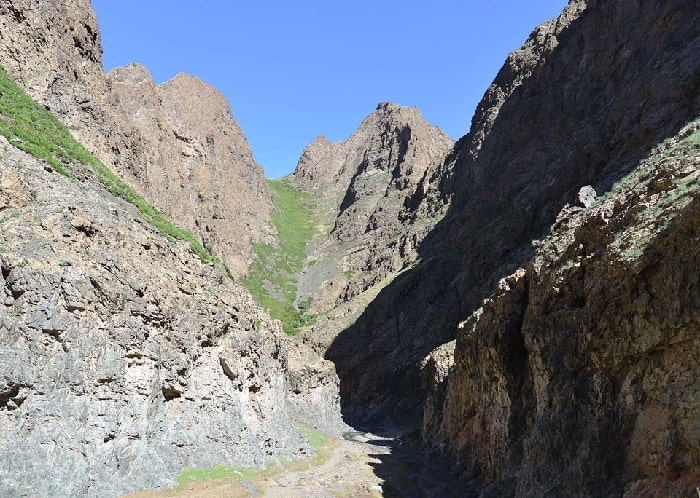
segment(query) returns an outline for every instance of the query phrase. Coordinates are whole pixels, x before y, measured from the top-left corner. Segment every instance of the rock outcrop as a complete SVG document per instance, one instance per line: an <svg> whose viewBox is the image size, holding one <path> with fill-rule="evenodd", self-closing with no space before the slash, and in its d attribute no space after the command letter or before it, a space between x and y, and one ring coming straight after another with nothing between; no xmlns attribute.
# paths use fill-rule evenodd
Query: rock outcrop
<svg viewBox="0 0 700 498"><path fill-rule="evenodd" d="M102 49L97 22L89 0L72 0L64 2L43 2L36 0L13 0L0 6L0 62L35 100L45 105L60 118L83 144L161 210L195 235L209 249L226 263L235 277L245 274L252 252L252 242L271 236L270 221L271 202L260 165L256 164L244 135L232 116L228 103L220 93L197 78L181 75L157 87L145 69L135 64L119 69L107 76L102 69Z"/></svg>
<svg viewBox="0 0 700 498"><path fill-rule="evenodd" d="M692 496L700 478L700 379L694 359L700 354L700 292L696 269L700 261L696 241L700 235L700 121L696 121L654 150L632 173L588 209L567 207L562 211L550 235L544 239L531 262L500 282L497 291L473 314L460 325L453 366L447 375L436 375L436 365L449 365L451 360L438 352L427 361L426 378L429 388L423 432L425 442L449 456L461 470L474 479L483 496Z"/></svg>
<svg viewBox="0 0 700 498"><path fill-rule="evenodd" d="M341 381L341 394L347 418L362 423L417 409L421 399L419 364L432 349L455 338L456 324L475 309L503 277L526 263L533 253L532 241L545 235L564 204L573 202L581 186L591 185L596 192L606 192L615 179L630 171L660 140L673 135L700 111L698 57L700 50L696 6L689 0L640 5L631 1L610 2L572 0L560 17L537 28L522 49L510 55L476 112L470 133L458 142L444 165L417 190L424 197L415 199L417 216L430 211L431 203L452 201L449 213L418 248L420 263L384 289L352 327L340 334L326 356L335 362Z"/></svg>
<svg viewBox="0 0 700 498"><path fill-rule="evenodd" d="M61 176L2 140L0 144L0 308L0 495L5 496L113 496L127 491L171 484L183 467L209 467L217 464L260 465L273 458L289 457L311 451L299 434L287 407L287 345L278 325L254 304L246 291L212 265L203 264L183 242L170 242L141 219L136 208L108 194L101 186Z"/></svg>
<svg viewBox="0 0 700 498"><path fill-rule="evenodd" d="M117 106L141 135L144 152L137 166L131 169L143 195L157 204L159 208L198 237L206 248L223 260L236 277L245 274L251 254L252 243L270 234L269 220L272 207L269 193L260 168L255 162L245 136L233 117L226 99L220 92L196 77L181 73L168 82L156 86L145 66L133 64L112 70L108 75L110 86L117 99Z"/></svg>
<svg viewBox="0 0 700 498"><path fill-rule="evenodd" d="M315 310L324 311L351 300L389 275L413 263L417 257L416 247L434 224L436 219L422 219L414 223L404 223L402 216L404 207L414 195L423 178L440 166L454 143L444 132L426 122L419 110L383 102L360 125L357 131L346 141L332 144L322 135L305 149L292 178L293 182L307 191L318 192L316 210L326 214L323 223L329 232L316 239L309 249L309 259L314 262L300 277L301 295L313 297Z"/></svg>

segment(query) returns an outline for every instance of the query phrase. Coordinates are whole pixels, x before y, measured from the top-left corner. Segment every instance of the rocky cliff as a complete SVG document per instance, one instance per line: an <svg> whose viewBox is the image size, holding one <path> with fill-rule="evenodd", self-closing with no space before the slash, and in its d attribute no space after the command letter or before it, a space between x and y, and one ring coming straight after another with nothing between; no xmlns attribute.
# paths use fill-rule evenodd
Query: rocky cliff
<svg viewBox="0 0 700 498"><path fill-rule="evenodd" d="M526 263L533 253L532 241L543 237L564 205L574 199L581 186L592 185L599 193L608 189L614 180L632 169L657 144L699 113L697 8L690 1L656 3L572 1L559 18L537 27L521 50L511 54L477 110L470 133L459 141L438 174L417 190L423 197L414 199L417 212L429 212L429 204L436 200L452 201L449 213L417 250L422 260L414 269L401 275L370 304L355 324L339 335L326 356L336 362L346 417L359 421L381 420L386 415L416 410L421 400L419 364L431 349L456 337L456 324L470 314L492 290L500 278Z"/></svg>
<svg viewBox="0 0 700 498"><path fill-rule="evenodd" d="M423 436L425 443L449 456L486 496L692 496L700 478L700 379L694 360L700 352L700 297L697 276L700 209L700 121L695 121L653 150L636 169L590 208L566 207L528 265L500 281L497 291L460 325L452 364L450 356L438 351L424 363L428 394Z"/></svg>
<svg viewBox="0 0 700 498"><path fill-rule="evenodd" d="M278 325L253 304L247 292L216 268L200 261L183 242L171 242L142 220L136 208L112 196L99 185L60 176L40 162L13 147L3 138L0 142L0 297L2 301L0 315L0 495L7 496L114 496L127 491L171 484L183 467L205 467L219 464L258 465L270 459L308 451L307 443L299 436L287 408L287 348Z"/></svg>
<svg viewBox="0 0 700 498"><path fill-rule="evenodd" d="M37 0L14 0L0 5L0 62L34 99L45 105L65 123L81 142L155 205L197 236L203 244L224 260L235 276L244 275L250 258L252 242L269 236L271 201L264 182L262 169L255 163L245 137L233 118L228 104L220 93L196 78L180 75L165 84L156 86L143 66L132 65L105 76L102 66L102 50L97 22L89 0L72 0L65 2L41 2Z"/></svg>
<svg viewBox="0 0 700 498"><path fill-rule="evenodd" d="M540 25L520 49L510 54L476 111L470 132L455 144L412 109L382 103L347 141L333 144L321 136L305 150L291 182L312 193L321 234L308 245L309 259L300 275L286 275L298 289L293 306L310 297L319 320L293 344L238 284L194 256L185 244L167 240L139 217L135 208L108 194L89 173L67 179L0 139L0 454L0 495L115 495L129 490L168 484L183 467L258 463L309 451L293 424L300 418L330 431L339 431L338 397L346 419L359 428L415 427L425 450L444 457L470 484L463 494L481 496L689 496L700 477L700 386L694 365L699 350L697 288L700 143L700 29L695 1L655 2L572 0L559 18ZM138 190L193 231L238 274L244 272L251 241L265 237L271 202L245 140L220 93L186 74L158 86L143 66L131 65L103 75L96 22L87 0L60 2L14 0L0 5L0 61L22 84ZM338 378L308 346L334 362ZM376 475L383 475L390 463L379 461Z"/></svg>
<svg viewBox="0 0 700 498"><path fill-rule="evenodd" d="M245 136L233 117L225 97L214 88L193 76L180 74L164 84L156 85L145 67L133 64L108 73L108 81L117 101L117 108L122 111L141 136L144 152L138 159L138 167L130 168L142 193L166 213L196 235L211 252L222 258L236 277L245 273L251 253L252 242L270 234L269 220L272 207L269 193L260 168L255 162Z"/></svg>
<svg viewBox="0 0 700 498"><path fill-rule="evenodd" d="M292 178L293 182L308 191L322 193L316 196L316 210L321 212L322 224L326 230L309 246L309 260L315 262L300 277L301 296L312 296L315 310L324 311L351 300L390 275L411 264L418 257L415 248L437 220L422 218L414 223L405 223L402 214L403 208L415 194L420 182L440 165L454 143L443 131L426 122L418 109L382 102L360 125L355 133L346 141L332 144L322 135L305 149Z"/></svg>
<svg viewBox="0 0 700 498"><path fill-rule="evenodd" d="M0 423L0 496L116 496L128 491L171 485L184 467L260 466L280 458L308 455L312 450L295 425L306 420L331 431L339 428L337 378L319 358L300 367L298 351L288 357L289 343L278 325L220 267L202 262L186 243L170 240L146 221L155 211L140 198L135 207L109 193L97 180L104 178L87 154L47 113L23 99L19 109L10 105L20 93L2 71L3 134L20 121L28 134L0 140ZM144 68L134 65L103 74L99 33L89 1L47 2L17 0L0 4L0 62L33 97L58 117L101 158L161 209L177 216L238 275L246 269L250 242L267 232L271 203L259 168L222 95L193 76L182 75L156 86ZM18 143L73 158L57 168L41 162L13 147ZM325 403L315 413L309 405L320 397ZM137 197L121 186L116 189L133 201Z"/></svg>

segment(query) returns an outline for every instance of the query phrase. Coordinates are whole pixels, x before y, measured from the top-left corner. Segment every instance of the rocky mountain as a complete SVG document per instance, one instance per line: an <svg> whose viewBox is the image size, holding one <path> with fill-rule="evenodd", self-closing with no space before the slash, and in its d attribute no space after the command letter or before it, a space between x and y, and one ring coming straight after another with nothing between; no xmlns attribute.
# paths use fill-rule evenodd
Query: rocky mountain
<svg viewBox="0 0 700 498"><path fill-rule="evenodd" d="M0 5L0 63L40 102L61 119L84 143L144 196L191 231L238 276L245 273L254 240L265 240L278 275L255 275L257 288L270 291L276 278L287 311L311 306L293 317L307 329L292 339L222 270L197 258L184 242L168 240L140 216L136 208L105 190L87 165L68 164L72 178L14 148L22 141L0 139L0 462L0 494L113 496L131 490L167 485L185 467L262 464L311 452L296 426L300 421L335 434L347 429L339 414L357 430L349 435L368 443L370 430L386 435L407 430L398 442L376 437L388 447L414 441L452 467L449 485L425 478L429 495L500 496L691 496L700 478L700 387L694 361L700 350L697 284L700 148L700 29L695 1L571 0L560 16L537 27L519 50L510 54L476 110L469 133L455 143L414 109L382 102L345 142L332 143L322 135L306 148L292 177L276 184L275 194L314 219L289 219L318 233L303 257L303 241L289 249L270 227L271 198L243 135L220 92L187 74L157 85L144 67L134 64L103 74L98 28L88 1L13 0ZM370 460L385 493L415 489L416 475L396 477L390 458Z"/></svg>
<svg viewBox="0 0 700 498"><path fill-rule="evenodd" d="M35 0L13 0L0 6L0 62L33 98L45 105L64 122L82 143L161 210L198 237L203 244L227 264L234 276L245 274L252 252L252 242L271 237L270 221L271 199L264 182L262 169L256 164L249 146L225 99L219 92L195 77L180 75L161 85L155 85L146 68L132 64L105 75L102 66L102 48L96 19L89 0L72 0L65 2L39 2Z"/></svg>
<svg viewBox="0 0 700 498"><path fill-rule="evenodd" d="M181 74L157 86L144 66L132 64L122 68L113 69L108 75L108 82L121 110L141 135L144 153L138 160L139 170L131 168L142 193L166 213L200 238L206 248L223 259L236 276L245 274L253 242L270 233L269 222L272 203L260 168L255 162L246 138L233 117L226 99L220 92L196 77Z"/></svg>
<svg viewBox="0 0 700 498"><path fill-rule="evenodd" d="M421 258L419 265L399 277L373 300L355 323L339 335L326 356L335 363L340 377L345 416L358 423L377 423L389 414L404 414L419 407L422 397L419 380L421 360L429 351L457 336L457 324L469 316L501 278L527 262L534 252L532 242L546 234L564 204L573 202L581 186L590 185L602 193L618 178L635 167L654 145L671 136L698 113L698 32L693 2L674 2L640 8L632 2L572 2L558 18L537 28L521 50L511 54L477 110L470 133L459 141L433 181L427 177L416 212L430 212L426 205L441 199L452 201L449 213L417 250Z"/></svg>
<svg viewBox="0 0 700 498"><path fill-rule="evenodd" d="M0 138L0 442L0 496L115 496L140 489L172 485L184 468L222 465L253 467L314 452L297 425L308 422L331 433L343 427L339 415L337 379L329 363L317 357L302 363L305 350L291 345L279 327L221 267L202 261L187 245L148 223L155 210L114 178L108 177L109 190L95 162L43 108L57 116L107 164L161 209L177 216L238 275L246 270L251 242L269 233L270 196L244 137L221 94L194 77L183 75L156 86L144 68L134 65L103 74L99 33L88 1L42 2L20 0L0 4L0 62L14 78L0 70L3 135L21 123L25 135ZM52 156L71 157L58 168L14 148L20 146L45 160ZM11 79L17 80L42 106L21 99Z"/></svg>
<svg viewBox="0 0 700 498"><path fill-rule="evenodd" d="M287 407L287 345L278 325L253 303L247 292L218 269L199 260L184 242L170 242L141 218L136 208L114 197L98 184L59 175L0 139L0 297L2 301L0 317L0 495L7 496L114 496L128 491L171 484L183 467L204 467L224 463L245 465L260 464L267 460L309 451Z"/></svg>
<svg viewBox="0 0 700 498"><path fill-rule="evenodd" d="M321 193L315 197L316 211L321 213L321 225L325 228L308 248L309 260L313 262L300 277L300 297L312 297L314 310L325 311L350 300L416 260L415 248L436 221L422 218L419 223L403 223L403 208L414 195L423 178L441 164L454 142L438 128L427 123L419 110L390 103L380 103L347 141L332 144L322 135L306 148L292 177L292 183L308 191Z"/></svg>

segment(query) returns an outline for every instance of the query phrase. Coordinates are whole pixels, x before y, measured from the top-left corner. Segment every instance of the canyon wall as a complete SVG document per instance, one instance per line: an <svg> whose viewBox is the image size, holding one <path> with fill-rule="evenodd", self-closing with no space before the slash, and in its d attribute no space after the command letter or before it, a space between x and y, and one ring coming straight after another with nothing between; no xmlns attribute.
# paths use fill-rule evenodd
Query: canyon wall
<svg viewBox="0 0 700 498"><path fill-rule="evenodd" d="M299 456L310 451L308 444L296 431L295 420L287 409L287 341L276 322L254 304L246 290L213 266L202 262L184 242L170 242L142 219L135 207L108 194L101 186L59 175L0 138L0 309L0 495L5 496L112 496L149 487L170 486L184 467L211 467L219 464L259 466L274 458Z"/></svg>
<svg viewBox="0 0 700 498"><path fill-rule="evenodd" d="M629 172L655 145L676 132L698 114L700 107L698 85L698 16L692 1L658 3L571 1L559 18L538 26L520 50L510 54L476 112L469 134L460 140L441 168L426 178L413 201L417 217L430 212L433 203L452 202L449 212L418 248L420 263L400 276L376 297L355 323L339 335L326 354L335 364L340 377L345 416L357 423L377 423L390 414L421 413L420 364L427 352L455 338L458 323L474 310L502 278L526 263L534 252L533 242L545 235L565 203L573 203L581 186L592 185L598 193L609 189L614 180Z"/></svg>

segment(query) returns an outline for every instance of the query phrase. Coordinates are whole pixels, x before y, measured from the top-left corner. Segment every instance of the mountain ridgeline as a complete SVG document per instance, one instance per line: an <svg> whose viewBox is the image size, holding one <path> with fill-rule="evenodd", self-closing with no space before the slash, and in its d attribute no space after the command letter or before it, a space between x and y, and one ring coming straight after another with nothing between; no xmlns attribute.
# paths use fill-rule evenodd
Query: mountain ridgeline
<svg viewBox="0 0 700 498"><path fill-rule="evenodd" d="M316 445L308 426L336 438L368 433L396 437L395 450L418 452L449 467L440 480L398 477L390 460L371 460L386 496L507 496L692 496L700 482L700 310L697 276L700 209L700 19L696 1L571 0L558 18L543 23L508 57L475 111L469 132L456 142L425 120L418 109L381 102L346 141L332 143L322 135L306 147L292 176L266 182L224 96L200 79L184 74L157 85L146 68L136 63L104 73L99 29L89 1L47 2L12 0L0 4L0 323L0 495L112 497L144 489L168 487L203 468L223 468L234 474L308 456ZM245 490L265 494L250 481Z"/></svg>

